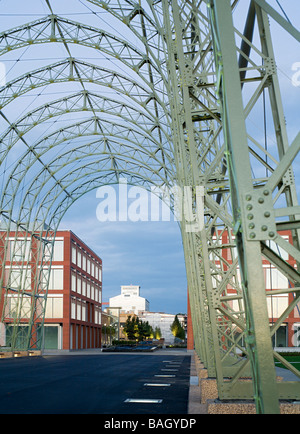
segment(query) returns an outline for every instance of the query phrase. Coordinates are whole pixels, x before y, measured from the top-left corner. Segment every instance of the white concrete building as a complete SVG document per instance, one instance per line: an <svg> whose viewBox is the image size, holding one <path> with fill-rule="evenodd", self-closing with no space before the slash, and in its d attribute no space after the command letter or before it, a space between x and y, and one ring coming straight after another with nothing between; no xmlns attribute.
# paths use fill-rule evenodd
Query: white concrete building
<svg viewBox="0 0 300 434"><path fill-rule="evenodd" d="M121 294L117 296L109 298L109 307L111 308L115 307L119 307L121 313L132 312L138 315L140 311L149 311L149 301L143 297L140 296L140 286L134 285L121 286Z"/></svg>
<svg viewBox="0 0 300 434"><path fill-rule="evenodd" d="M162 312L142 312L138 317L143 321L148 322L151 326L154 331L156 327L160 328L161 332L161 337L165 339L165 344L174 344L174 337L171 331L171 326L175 319L175 315ZM177 314L180 324L185 328L184 319L184 315Z"/></svg>

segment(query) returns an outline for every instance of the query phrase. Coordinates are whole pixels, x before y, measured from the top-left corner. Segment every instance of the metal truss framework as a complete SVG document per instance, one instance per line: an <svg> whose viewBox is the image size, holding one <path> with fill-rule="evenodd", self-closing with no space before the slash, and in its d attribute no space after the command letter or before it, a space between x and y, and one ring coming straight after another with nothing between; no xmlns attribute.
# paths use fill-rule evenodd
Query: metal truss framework
<svg viewBox="0 0 300 434"><path fill-rule="evenodd" d="M299 208L292 165L300 148L300 134L290 142L287 132L272 41L269 19L276 21L292 39L300 40L299 32L264 0L102 0L86 0L86 5L117 23L124 37L55 14L47 0L50 15L0 33L0 53L3 59L15 50L33 50L40 44L51 44L64 49L65 59L18 75L0 89L0 114L7 127L0 138L1 210L2 229L0 247L2 270L3 319L9 317L13 320L12 346L17 347L21 337L29 349L40 347L55 233L66 210L85 193L102 185L116 184L121 177L126 177L129 183L146 187L191 187L196 225L190 231L190 222L182 221L181 226L187 273L196 351L211 377L217 379L219 399L254 399L258 413L279 413L279 399L300 400L300 382L277 381L274 360L278 360L299 378L299 372L276 352L272 345L272 336L298 304L300 295ZM266 291L262 257L289 280L289 287L276 291ZM288 294L288 307L270 327L266 300L279 293ZM268 148L260 131L251 125L251 117L260 116L262 103L267 106L270 113L268 134L275 139ZM98 60L90 64L72 52L80 46L97 53ZM14 108L24 97L35 108L16 116ZM64 95L57 99L43 98L43 88L55 93L59 89ZM238 15L240 3L249 10L245 19ZM293 268L283 257L283 251L296 261ZM282 230L291 232L292 244L282 236ZM13 265L8 269L4 267L7 256Z"/></svg>

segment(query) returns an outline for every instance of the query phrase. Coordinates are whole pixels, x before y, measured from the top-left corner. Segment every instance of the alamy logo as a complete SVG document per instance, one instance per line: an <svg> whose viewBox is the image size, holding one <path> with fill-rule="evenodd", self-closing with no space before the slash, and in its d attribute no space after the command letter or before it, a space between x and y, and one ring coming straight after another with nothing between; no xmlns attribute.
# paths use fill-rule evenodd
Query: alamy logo
<svg viewBox="0 0 300 434"><path fill-rule="evenodd" d="M0 87L5 86L6 84L6 67L4 63L0 62Z"/></svg>
<svg viewBox="0 0 300 434"><path fill-rule="evenodd" d="M194 187L186 186L182 188L175 186L171 188L152 186L150 192L143 188L138 186L129 186L126 178L120 180L117 188L110 186L102 186L97 189L96 197L101 200L97 207L96 211L97 219L101 222L132 221L130 222L147 221L184 221L186 232L197 232L202 230L204 226L204 186L198 186Z"/></svg>
<svg viewBox="0 0 300 434"><path fill-rule="evenodd" d="M292 337L292 345L295 347L300 347L300 326L295 325L294 328L294 335Z"/></svg>
<svg viewBox="0 0 300 434"><path fill-rule="evenodd" d="M295 72L292 77L292 82L293 86L298 87L300 87L300 62L295 62L292 66L292 71L296 71Z"/></svg>

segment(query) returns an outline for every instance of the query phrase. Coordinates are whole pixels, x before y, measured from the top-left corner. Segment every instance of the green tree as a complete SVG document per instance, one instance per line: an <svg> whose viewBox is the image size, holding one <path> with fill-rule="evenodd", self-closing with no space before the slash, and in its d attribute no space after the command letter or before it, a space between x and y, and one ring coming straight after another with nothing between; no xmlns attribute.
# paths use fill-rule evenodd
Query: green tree
<svg viewBox="0 0 300 434"><path fill-rule="evenodd" d="M156 327L154 333L154 338L156 339L160 339L162 335L161 330L159 327Z"/></svg>
<svg viewBox="0 0 300 434"><path fill-rule="evenodd" d="M153 330L151 326L149 325L148 321L144 322L145 321L139 321L138 328L138 339L141 341L147 339L153 334Z"/></svg>
<svg viewBox="0 0 300 434"><path fill-rule="evenodd" d="M129 315L125 323L123 330L129 340L133 340L137 339L140 341L148 339L152 334L153 336L153 330L151 326L149 325L148 321L144 322L137 317L132 317Z"/></svg>
<svg viewBox="0 0 300 434"><path fill-rule="evenodd" d="M136 334L137 330L136 331L137 326L135 317L131 317L131 315L129 315L125 323L123 330L129 340L133 340L136 338Z"/></svg>
<svg viewBox="0 0 300 434"><path fill-rule="evenodd" d="M183 328L180 323L178 318L177 315L176 315L174 320L171 326L170 326L173 336L183 340L184 338L185 340L185 332Z"/></svg>

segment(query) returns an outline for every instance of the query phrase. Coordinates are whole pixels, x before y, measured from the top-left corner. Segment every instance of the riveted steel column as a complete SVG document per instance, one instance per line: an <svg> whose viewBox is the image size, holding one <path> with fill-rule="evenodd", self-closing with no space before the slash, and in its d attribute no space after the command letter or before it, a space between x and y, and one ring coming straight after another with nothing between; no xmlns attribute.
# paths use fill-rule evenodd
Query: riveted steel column
<svg viewBox="0 0 300 434"><path fill-rule="evenodd" d="M183 34L187 29L182 26L179 4L176 0L170 2L163 0L165 31L165 36L168 49L168 64L169 80L172 85L169 97L172 102L171 108L174 148L179 157L177 161L177 174L180 187L191 187L193 194L191 205L194 211L203 217L204 207L199 209L195 195L195 191L203 182L200 175L197 142L192 116L193 107L194 103L190 95L190 89L196 81L196 75L192 75L195 67L193 63L193 53L186 53L184 49ZM187 238L184 245L188 263L188 284L191 295L191 305L192 317L197 319L197 323L193 323L194 335L200 352L200 345L197 334L201 341L202 354L199 355L208 371L208 376L216 376L216 360L215 347L218 341L215 318L210 316L215 314L209 307L210 299L207 293L208 288L204 277L205 273L210 274L210 269L204 271L204 263L201 251L199 252L196 235L201 239L201 244L207 244L206 232L195 228L196 232L190 232L184 223L182 229L183 237ZM199 304L194 305L193 300L197 300Z"/></svg>
<svg viewBox="0 0 300 434"><path fill-rule="evenodd" d="M279 413L279 404L275 370L270 332L261 255L260 242L255 240L255 232L246 233L250 223L251 213L247 212L249 202L255 197L252 181L243 103L241 91L240 76L238 65L231 6L230 0L212 0L208 3L213 33L215 55L219 88L219 94L222 105L222 114L224 130L224 136L227 147L227 156L231 187L231 195L233 214L236 230L236 240L239 257L246 310L247 330L247 345L251 361L254 387L254 397L258 413Z"/></svg>

